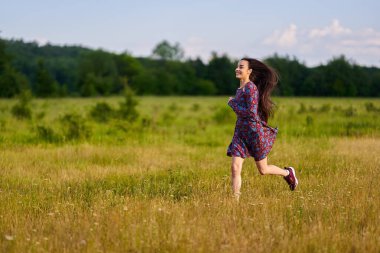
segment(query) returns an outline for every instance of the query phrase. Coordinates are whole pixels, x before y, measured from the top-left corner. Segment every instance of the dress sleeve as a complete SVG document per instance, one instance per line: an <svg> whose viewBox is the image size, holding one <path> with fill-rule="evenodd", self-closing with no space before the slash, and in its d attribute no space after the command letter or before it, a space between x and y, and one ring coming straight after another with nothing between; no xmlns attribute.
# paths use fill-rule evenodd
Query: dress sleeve
<svg viewBox="0 0 380 253"><path fill-rule="evenodd" d="M249 117L257 119L261 119L260 118L258 114L258 90L255 84L251 83L248 83L244 88L244 93L243 95L245 99L246 104L245 106L241 105L237 102L235 98L231 99L228 103L228 104L234 111L238 116L243 117Z"/></svg>

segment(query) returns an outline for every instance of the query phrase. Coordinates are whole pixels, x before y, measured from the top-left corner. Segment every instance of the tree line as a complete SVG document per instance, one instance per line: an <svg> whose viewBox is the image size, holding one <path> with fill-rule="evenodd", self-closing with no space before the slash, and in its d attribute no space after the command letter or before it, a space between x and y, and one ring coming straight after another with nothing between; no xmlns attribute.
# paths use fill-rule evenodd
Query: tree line
<svg viewBox="0 0 380 253"><path fill-rule="evenodd" d="M36 97L93 96L105 96L119 94L127 86L133 89L136 94L141 95L227 95L234 94L238 85L234 72L238 59L232 59L225 54L219 54L212 52L208 63L203 62L200 58L190 59L185 59L183 50L178 43L174 44L164 41L155 46L150 57L134 57L127 52L116 54L99 49L95 50L79 46L59 46L48 44L40 47L36 42L25 42L21 40L8 40L0 38L0 97L13 97L25 90L30 90ZM380 97L380 69L376 67L367 67L358 65L343 56L334 57L326 64L311 68L307 66L296 58L275 54L263 60L279 72L280 80L274 94L280 96L343 96Z"/></svg>

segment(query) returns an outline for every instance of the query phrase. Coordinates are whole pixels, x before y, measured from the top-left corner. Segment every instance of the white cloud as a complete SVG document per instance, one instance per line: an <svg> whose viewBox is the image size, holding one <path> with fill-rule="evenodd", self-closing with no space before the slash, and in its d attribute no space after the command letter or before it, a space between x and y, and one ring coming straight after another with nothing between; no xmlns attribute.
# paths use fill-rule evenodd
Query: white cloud
<svg viewBox="0 0 380 253"><path fill-rule="evenodd" d="M290 25L290 26L283 31L282 32L277 30L274 31L273 34L264 40L264 44L269 45L276 45L282 47L290 47L296 44L297 42L297 26L293 24Z"/></svg>
<svg viewBox="0 0 380 253"><path fill-rule="evenodd" d="M334 19L330 25L326 27L322 28L316 28L312 29L309 33L309 37L312 38L317 38L329 36L335 36L351 34L352 33L351 29L341 26L339 20L335 19Z"/></svg>
<svg viewBox="0 0 380 253"><path fill-rule="evenodd" d="M311 29L306 29L298 28L294 23L282 31L276 30L268 37L263 40L261 46L261 51L265 51L267 56L275 52L282 54L293 55L302 60L306 60L309 65L316 65L325 62L335 56L343 54L361 64L380 66L380 32L372 28L352 29L340 24L339 20L335 19L328 26L324 27L318 27Z"/></svg>

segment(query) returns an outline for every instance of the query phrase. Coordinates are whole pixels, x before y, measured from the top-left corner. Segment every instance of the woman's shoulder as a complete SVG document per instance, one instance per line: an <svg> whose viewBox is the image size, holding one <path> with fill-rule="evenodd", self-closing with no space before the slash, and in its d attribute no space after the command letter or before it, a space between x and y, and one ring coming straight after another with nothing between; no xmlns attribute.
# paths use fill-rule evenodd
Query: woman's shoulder
<svg viewBox="0 0 380 253"><path fill-rule="evenodd" d="M245 85L244 90L246 92L257 90L257 86L253 83L255 82L250 81Z"/></svg>
<svg viewBox="0 0 380 253"><path fill-rule="evenodd" d="M256 84L252 81L251 81L246 85L248 85L252 88L256 88L255 89L257 88Z"/></svg>

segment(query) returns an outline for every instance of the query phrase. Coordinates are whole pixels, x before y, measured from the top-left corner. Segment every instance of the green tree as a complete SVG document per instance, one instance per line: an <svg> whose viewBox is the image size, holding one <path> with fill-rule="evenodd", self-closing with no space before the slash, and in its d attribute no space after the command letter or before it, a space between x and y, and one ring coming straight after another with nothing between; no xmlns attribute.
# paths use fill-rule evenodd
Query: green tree
<svg viewBox="0 0 380 253"><path fill-rule="evenodd" d="M146 95L152 95L159 94L160 92L160 86L158 82L157 83L156 71L153 69L148 68L144 68L134 79L134 80L131 84L131 86L136 92L139 95L145 94Z"/></svg>
<svg viewBox="0 0 380 253"><path fill-rule="evenodd" d="M211 54L211 60L206 64L199 58L183 61L183 51L179 44L171 44L166 41L161 42L154 50L152 57L140 58L133 57L126 52L117 54L75 46L55 46L50 44L41 46L34 42L25 42L21 40L10 40L0 39L0 97L11 97L32 85L32 90L41 92L36 73L40 71L45 78L41 80L53 80L57 89L56 94L60 96L71 95L82 95L86 96L119 94L124 87L123 80L128 78L128 85L135 90L137 94L166 95L174 94L179 95L217 94L222 95L233 94L237 86L234 70L237 62L224 55ZM343 56L334 58L326 64L310 68L295 58L282 57L275 55L263 60L279 71L280 81L275 94L279 95L312 96L380 96L379 83L380 68L375 67L366 67L357 65ZM45 72L41 71L38 59L42 59ZM44 91L44 96L52 95L50 91Z"/></svg>
<svg viewBox="0 0 380 253"><path fill-rule="evenodd" d="M380 97L380 70L378 69L379 70L375 71L371 79L371 96L375 96Z"/></svg>
<svg viewBox="0 0 380 253"><path fill-rule="evenodd" d="M325 95L342 96L355 96L357 93L357 88L354 83L355 75L353 67L347 59L342 55L329 61L326 67L326 83L329 85L328 90L325 91Z"/></svg>
<svg viewBox="0 0 380 253"><path fill-rule="evenodd" d="M23 90L28 90L29 88L29 84L25 76L18 72L8 65L0 75L0 97L9 97L7 98L13 97L18 94Z"/></svg>
<svg viewBox="0 0 380 253"><path fill-rule="evenodd" d="M79 69L79 87L80 91L83 96L102 95L108 95L116 93L122 89L122 85L119 79L119 75L117 67L114 59L114 55L101 50L98 50L93 52L84 54L80 60Z"/></svg>
<svg viewBox="0 0 380 253"><path fill-rule="evenodd" d="M194 93L192 94L197 95L215 95L217 92L217 90L214 83L211 81L203 79L199 79L196 83L195 88L196 88Z"/></svg>
<svg viewBox="0 0 380 253"><path fill-rule="evenodd" d="M38 66L36 74L36 84L35 91L37 96L42 97L56 96L58 92L58 85L54 78L53 78L49 72L45 67L43 59L38 60Z"/></svg>
<svg viewBox="0 0 380 253"><path fill-rule="evenodd" d="M371 94L371 84L370 75L364 70L366 69L356 64L355 65L354 63L352 71L356 74L353 77L353 83L357 89L357 95L362 96L372 96L375 94Z"/></svg>
<svg viewBox="0 0 380 253"><path fill-rule="evenodd" d="M217 94L223 95L232 94L235 92L238 85L235 75L234 71L236 67L237 62L233 62L226 54L221 55L223 56L218 56L216 52L212 52L212 57L207 67L207 73L206 78L215 84L216 89L218 93Z"/></svg>
<svg viewBox="0 0 380 253"><path fill-rule="evenodd" d="M267 63L277 71L279 75L279 80L277 94L286 96L303 95L307 95L308 89L305 85L305 81L308 74L308 70L306 66L298 61L298 59L294 57L292 59L288 56L284 57L279 57L276 53L275 55L264 60Z"/></svg>
<svg viewBox="0 0 380 253"><path fill-rule="evenodd" d="M326 83L325 71L325 67L323 66L313 68L309 69L309 73L305 80L304 85L303 83L302 89L304 93L304 95L313 96L325 96L326 93L327 95L328 89Z"/></svg>
<svg viewBox="0 0 380 253"><path fill-rule="evenodd" d="M119 55L114 55L114 59L117 69L119 75L124 77L128 77L129 80L133 80L134 77L140 72L142 67L140 63L137 59L126 53L123 53Z"/></svg>
<svg viewBox="0 0 380 253"><path fill-rule="evenodd" d="M157 46L153 49L152 56L153 58L157 58L163 60L174 60L178 61L184 58L184 51L178 42L173 45L172 45L167 41L165 40L156 45Z"/></svg>
<svg viewBox="0 0 380 253"><path fill-rule="evenodd" d="M19 72L15 70L11 64L11 57L7 54L5 50L6 46L3 40L0 37L0 97L12 97L18 94L23 90L29 89L29 85L28 81L24 75Z"/></svg>
<svg viewBox="0 0 380 253"><path fill-rule="evenodd" d="M0 74L3 73L10 60L9 54L8 56L5 50L5 46L6 47L5 43L0 37Z"/></svg>
<svg viewBox="0 0 380 253"><path fill-rule="evenodd" d="M189 64L190 64L195 71L196 77L199 78L206 78L207 74L207 65L203 63L203 61L198 57L194 60L190 59L186 62Z"/></svg>

